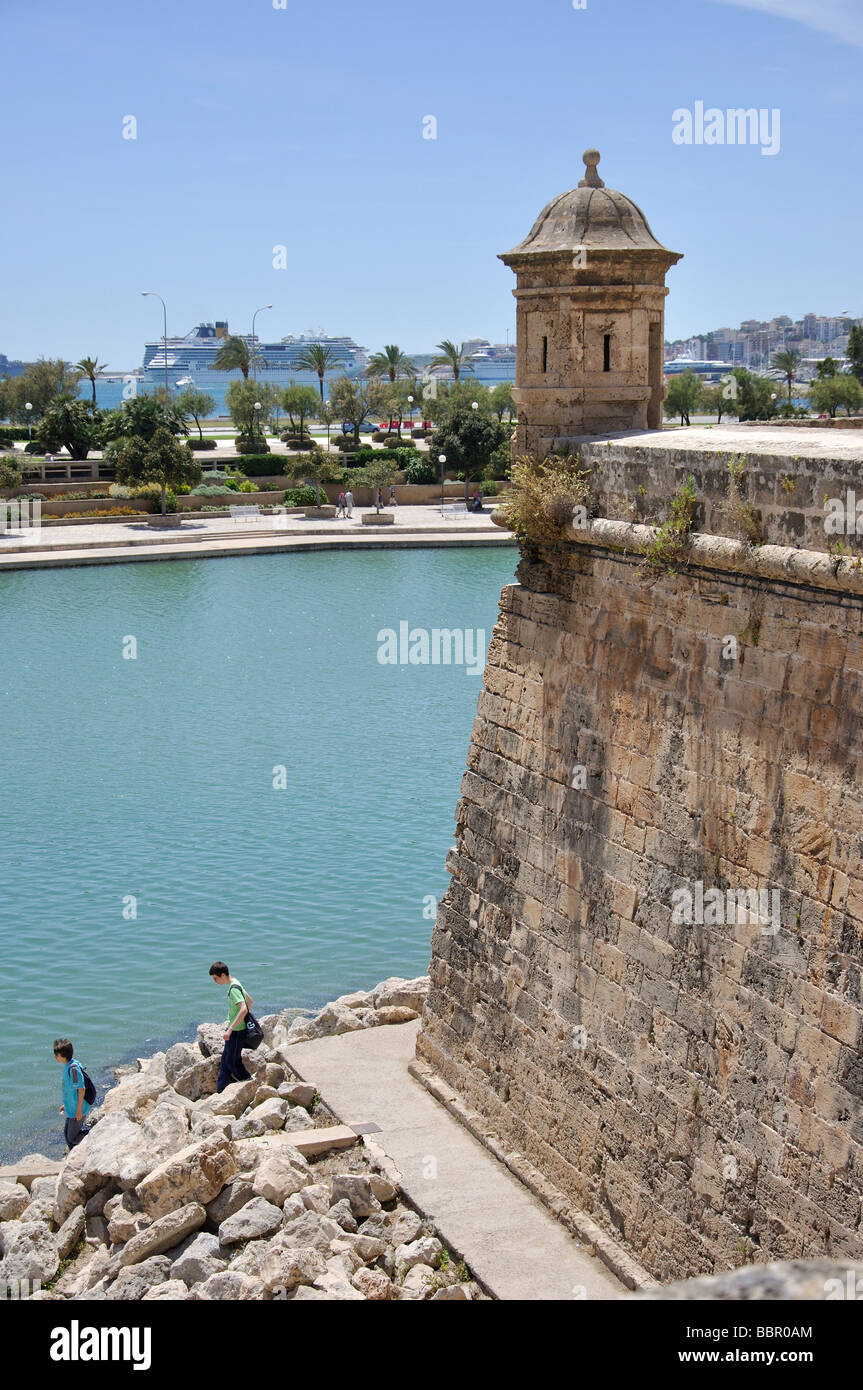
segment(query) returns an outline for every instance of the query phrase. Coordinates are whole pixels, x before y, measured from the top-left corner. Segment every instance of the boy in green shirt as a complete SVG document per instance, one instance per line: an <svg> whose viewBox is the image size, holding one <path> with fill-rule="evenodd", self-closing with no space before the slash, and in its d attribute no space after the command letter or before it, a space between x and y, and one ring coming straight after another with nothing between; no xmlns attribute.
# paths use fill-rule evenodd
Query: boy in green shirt
<svg viewBox="0 0 863 1390"><path fill-rule="evenodd" d="M223 961L217 961L209 968L209 974L218 985L228 985L228 996L229 1008L228 1029L224 1034L225 1042L217 1084L217 1092L221 1092L233 1081L247 1080L252 1078L242 1062L241 1049L246 1026L245 1020L253 1002L246 994L241 983L230 974L228 967Z"/></svg>

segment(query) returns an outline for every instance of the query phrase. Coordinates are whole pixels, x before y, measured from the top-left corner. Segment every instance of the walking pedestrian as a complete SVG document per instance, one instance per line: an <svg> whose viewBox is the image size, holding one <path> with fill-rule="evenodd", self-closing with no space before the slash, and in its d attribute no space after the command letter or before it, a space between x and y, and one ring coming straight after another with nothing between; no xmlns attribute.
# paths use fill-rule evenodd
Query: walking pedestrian
<svg viewBox="0 0 863 1390"><path fill-rule="evenodd" d="M349 487L345 494L346 514L348 518L352 517L353 500L353 494Z"/></svg>
<svg viewBox="0 0 863 1390"><path fill-rule="evenodd" d="M393 484L390 484L389 489L389 505L394 506L398 505L395 493L395 488Z"/></svg>
<svg viewBox="0 0 863 1390"><path fill-rule="evenodd" d="M240 981L231 976L228 966L223 961L217 961L209 968L209 974L216 984L228 987L229 1014L227 1031L223 1035L225 1041L217 1083L217 1092L223 1091L231 1082L252 1079L243 1063L241 1053L246 1017L253 1001L246 993Z"/></svg>
<svg viewBox="0 0 863 1390"><path fill-rule="evenodd" d="M339 494L337 511L336 516L340 516L344 517L346 513L346 500L345 493L342 489Z"/></svg>
<svg viewBox="0 0 863 1390"><path fill-rule="evenodd" d="M55 1060L63 1066L61 1115L65 1116L64 1129L64 1137L70 1149L75 1147L90 1131L90 1126L84 1124L84 1118L93 1106L86 1098L86 1078L83 1068L74 1057L73 1043L67 1038L61 1038L54 1041L53 1050Z"/></svg>

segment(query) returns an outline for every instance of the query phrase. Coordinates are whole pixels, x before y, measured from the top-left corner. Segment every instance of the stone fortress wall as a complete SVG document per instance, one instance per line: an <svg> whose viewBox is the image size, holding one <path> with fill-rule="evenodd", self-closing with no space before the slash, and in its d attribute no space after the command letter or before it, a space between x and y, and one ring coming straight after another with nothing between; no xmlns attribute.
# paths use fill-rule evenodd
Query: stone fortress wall
<svg viewBox="0 0 863 1390"><path fill-rule="evenodd" d="M863 994L863 806L859 747L863 694L863 577L852 562L831 558L817 514L825 481L825 460L800 458L801 441L747 469L746 490L758 502L767 546L752 550L735 539L697 542L698 560L680 574L646 579L638 556L639 516L663 520L682 477L693 473L699 492L698 527L715 535L733 535L723 497L734 441L712 456L668 441L674 453L596 441L581 454L592 467L591 513L599 516L554 548L531 551L501 598L459 802L451 884L439 910L432 943L431 989L418 1042L419 1070L434 1074L475 1112L493 1144L537 1170L555 1207L581 1209L661 1280L730 1269L749 1261L863 1254ZM863 446L856 461L833 468L836 484L853 488L863 469ZM766 890L754 922L744 890Z"/></svg>

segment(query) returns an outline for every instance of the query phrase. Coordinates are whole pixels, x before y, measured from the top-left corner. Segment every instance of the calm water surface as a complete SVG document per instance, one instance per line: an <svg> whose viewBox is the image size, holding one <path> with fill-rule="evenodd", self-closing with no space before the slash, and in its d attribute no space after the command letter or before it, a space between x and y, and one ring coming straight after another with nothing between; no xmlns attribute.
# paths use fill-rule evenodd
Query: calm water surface
<svg viewBox="0 0 863 1390"><path fill-rule="evenodd" d="M481 628L490 639L501 587L513 577L518 552L509 549L305 554L136 564L0 575L0 789L0 942L3 952L4 1043L0 1063L0 1157L7 1159L30 1149L59 1153L59 1070L50 1054L53 1037L68 1034L97 1083L108 1080L104 1069L183 1035L203 1018L223 1018L223 998L206 974L212 959L225 958L261 1007L310 1006L392 974L414 975L427 969L431 926L428 897L439 898L449 881L444 866L481 678L454 666L391 666L378 663L378 631L407 620L412 627ZM279 766L285 768L286 789L274 788Z"/></svg>

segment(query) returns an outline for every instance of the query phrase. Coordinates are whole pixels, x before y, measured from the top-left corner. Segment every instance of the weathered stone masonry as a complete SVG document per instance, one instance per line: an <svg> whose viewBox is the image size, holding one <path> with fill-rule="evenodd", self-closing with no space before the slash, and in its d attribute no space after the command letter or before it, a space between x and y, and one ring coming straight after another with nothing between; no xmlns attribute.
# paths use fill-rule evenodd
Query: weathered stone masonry
<svg viewBox="0 0 863 1390"><path fill-rule="evenodd" d="M503 592L459 803L451 885L440 909L433 938L432 983L417 1054L552 1184L663 1279L739 1266L745 1261L816 1255L861 1257L863 1170L861 963L863 959L863 823L859 747L863 693L863 594L772 578L719 562L646 583L637 557L574 534L563 546L522 561L517 583ZM692 925L672 921L672 891L700 880L707 887L780 889L781 929L773 936L756 924ZM738 636L738 660L722 657L726 636ZM586 767L587 789L570 786L575 765Z"/></svg>

